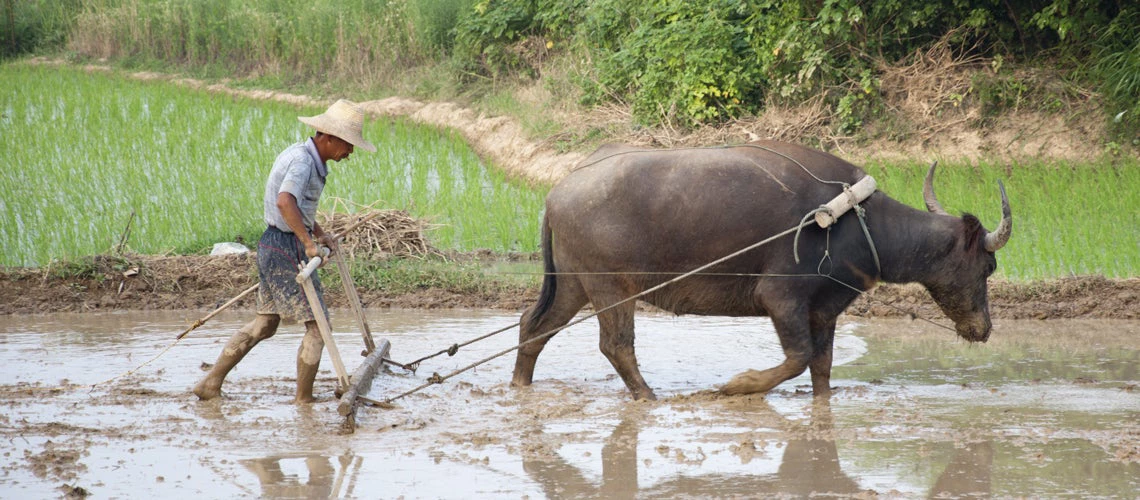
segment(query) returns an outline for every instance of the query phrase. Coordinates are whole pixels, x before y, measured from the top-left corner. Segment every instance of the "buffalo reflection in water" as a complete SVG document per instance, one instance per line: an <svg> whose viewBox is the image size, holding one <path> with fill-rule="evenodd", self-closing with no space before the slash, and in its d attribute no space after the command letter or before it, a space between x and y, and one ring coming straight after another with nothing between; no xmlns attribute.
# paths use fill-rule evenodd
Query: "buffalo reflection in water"
<svg viewBox="0 0 1140 500"><path fill-rule="evenodd" d="M641 490L638 484L638 437L645 413L625 414L606 441L601 453L602 475L600 484L595 484L581 471L553 453L546 457L523 456L523 467L527 474L538 483L548 498L587 497L610 498L660 497L760 497L778 495L801 497L814 496L862 496L874 494L842 471L833 432L833 420L830 406L825 399L817 398L812 404L810 426L798 426L769 408L771 415L783 422L787 439L781 463L775 473L741 474L708 474L697 476L677 476ZM993 454L990 442L976 442L959 449L929 493L931 498L956 498L989 497Z"/></svg>

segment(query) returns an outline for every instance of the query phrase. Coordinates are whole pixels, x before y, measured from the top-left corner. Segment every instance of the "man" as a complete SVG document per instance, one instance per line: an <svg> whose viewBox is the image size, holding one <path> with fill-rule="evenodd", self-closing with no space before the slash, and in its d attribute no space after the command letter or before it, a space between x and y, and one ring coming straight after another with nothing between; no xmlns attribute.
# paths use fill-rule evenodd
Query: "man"
<svg viewBox="0 0 1140 500"><path fill-rule="evenodd" d="M364 114L357 105L342 99L334 103L321 115L297 118L317 131L313 137L289 147L276 158L267 182L264 197L264 217L267 227L258 244L257 259L259 280L257 317L233 335L206 376L192 390L203 401L219 396L225 377L257 343L274 335L283 317L305 322L306 331L298 351L296 403L313 402L313 387L324 344L312 311L296 279L299 265L320 254L320 245L337 252L337 243L331 235L325 233L315 219L319 200L328 174L327 161L342 161L354 152L354 146L374 153L377 149L362 136ZM318 276L314 272L312 280L324 310L323 295Z"/></svg>

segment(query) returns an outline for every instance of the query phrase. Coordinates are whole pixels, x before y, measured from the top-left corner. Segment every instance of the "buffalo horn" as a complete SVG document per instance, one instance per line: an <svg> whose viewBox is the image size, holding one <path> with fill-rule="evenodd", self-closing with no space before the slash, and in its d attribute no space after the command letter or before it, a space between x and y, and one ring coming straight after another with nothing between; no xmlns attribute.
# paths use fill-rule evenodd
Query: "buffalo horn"
<svg viewBox="0 0 1140 500"><path fill-rule="evenodd" d="M934 192L933 185L933 179L937 162L938 161L933 161L926 175L923 190L923 195L925 204L929 212L946 215L949 215L941 206Z"/></svg>
<svg viewBox="0 0 1140 500"><path fill-rule="evenodd" d="M995 253L1007 243L1011 235L1012 227L1012 223L1011 210L1004 186L999 179L999 188L1001 193L1002 209L1002 218L996 230L992 232L987 232L984 239L984 244L985 248L988 252Z"/></svg>

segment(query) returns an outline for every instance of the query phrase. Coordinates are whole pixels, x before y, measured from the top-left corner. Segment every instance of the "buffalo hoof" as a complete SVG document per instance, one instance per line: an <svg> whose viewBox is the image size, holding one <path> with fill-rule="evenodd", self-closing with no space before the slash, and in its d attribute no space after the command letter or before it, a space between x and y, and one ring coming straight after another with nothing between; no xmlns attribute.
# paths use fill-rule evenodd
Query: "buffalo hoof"
<svg viewBox="0 0 1140 500"><path fill-rule="evenodd" d="M214 384L210 383L209 379L205 379L197 384L192 391L199 399L204 401L213 399L219 397L221 394L221 384Z"/></svg>
<svg viewBox="0 0 1140 500"><path fill-rule="evenodd" d="M721 393L727 395L742 395L766 392L779 383L781 381L775 381L768 371L749 370L735 376L726 384L719 389Z"/></svg>
<svg viewBox="0 0 1140 500"><path fill-rule="evenodd" d="M657 399L656 395L651 391L650 392L641 394L634 394L632 398L636 401L656 401Z"/></svg>

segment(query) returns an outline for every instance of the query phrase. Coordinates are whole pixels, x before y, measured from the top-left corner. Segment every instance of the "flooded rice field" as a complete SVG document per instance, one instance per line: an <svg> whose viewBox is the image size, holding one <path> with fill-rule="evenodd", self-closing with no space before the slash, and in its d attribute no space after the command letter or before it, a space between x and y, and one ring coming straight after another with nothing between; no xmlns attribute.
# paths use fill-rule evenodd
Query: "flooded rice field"
<svg viewBox="0 0 1140 500"><path fill-rule="evenodd" d="M762 318L703 318L640 314L637 347L643 374L662 400L636 403L597 348L596 322L587 321L555 336L539 360L533 387L522 390L508 388L514 357L512 353L395 402L395 408L360 407L355 433L346 432L333 395L335 376L326 356L317 384L318 403L293 405L295 354L304 328L291 324L253 350L228 378L223 398L200 403L189 390L248 314L221 314L137 372L123 375L165 350L200 311L4 317L0 321L0 438L4 443L0 482L0 498L115 497L419 498L688 497L848 496L917 497L1136 497L1140 487L1140 323L1093 321L999 321L988 344L968 345L951 332L920 321L839 319L831 402L813 401L806 374L763 396L721 397L709 392L743 369L770 367L783 358L769 320ZM404 363L516 322L518 316L495 311L371 310L367 314L375 336L392 342L391 358ZM415 375L396 368L375 378L369 398L382 400L422 384L433 373L444 375L516 344L517 329L425 362ZM336 339L350 371L359 364L361 340L348 311L334 311Z"/></svg>

